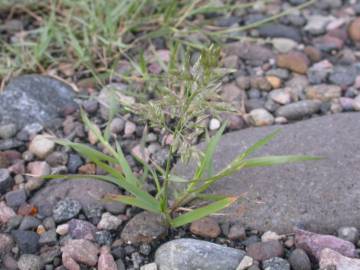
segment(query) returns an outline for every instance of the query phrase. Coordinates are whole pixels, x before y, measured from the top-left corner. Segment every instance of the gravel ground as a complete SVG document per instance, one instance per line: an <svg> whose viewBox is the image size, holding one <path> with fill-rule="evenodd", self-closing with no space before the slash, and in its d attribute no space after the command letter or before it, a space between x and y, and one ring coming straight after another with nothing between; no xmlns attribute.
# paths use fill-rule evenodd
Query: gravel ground
<svg viewBox="0 0 360 270"><path fill-rule="evenodd" d="M178 230L166 230L156 217L125 205L117 204L99 204L98 199L110 190L119 194L123 191L86 179L80 194L71 182L44 183L40 176L61 173L102 174L101 170L75 153L54 144L48 136L66 137L76 142L88 143L100 149L98 142L84 127L79 117L78 104L82 106L99 128L103 129L107 120L108 87L101 89L78 85L87 99L69 97L69 86L41 76L22 76L8 85L0 96L0 255L3 269L85 269L139 269L148 270L161 269L250 269L283 270L329 269L334 265L340 269L360 269L358 260L359 232L355 227L341 227L335 236L315 234L297 229L293 234L281 235L269 231L262 232L236 224L218 222L211 218L204 219ZM256 44L229 40L223 47L222 66L238 70L224 79L222 89L224 99L236 107L239 113L235 115L223 115L223 119L208 118L209 131L217 130L224 119L229 119L228 131L243 129L249 126L259 126L288 123L322 115L360 110L360 16L360 3L356 1L317 1L314 7L283 17L279 21L242 34L248 37L261 37L262 41ZM141 173L141 168L133 156L145 158L139 150L144 124L133 114L119 114L111 123L111 131L117 138L135 172ZM224 27L253 22L293 4L301 4L301 0L282 1L244 13L215 18L215 23ZM164 164L170 142L167 134L157 130L150 130L146 140L146 154L160 164ZM110 84L125 96L130 86L115 80ZM156 44L157 51L165 60L170 53L162 41ZM163 72L155 60L151 65L154 74ZM96 195L87 200L82 192ZM155 188L149 183L149 191Z"/></svg>

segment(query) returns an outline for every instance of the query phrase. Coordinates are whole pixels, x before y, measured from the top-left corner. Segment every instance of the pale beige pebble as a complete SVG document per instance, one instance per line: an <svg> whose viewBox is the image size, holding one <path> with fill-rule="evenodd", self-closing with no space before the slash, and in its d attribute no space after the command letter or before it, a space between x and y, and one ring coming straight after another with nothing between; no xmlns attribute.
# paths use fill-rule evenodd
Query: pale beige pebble
<svg viewBox="0 0 360 270"><path fill-rule="evenodd" d="M359 259L351 258L344 256L341 254L331 249L327 248L326 248L321 251L320 256L320 264L319 262L320 269L327 269L327 267L335 267L336 270L359 270L360 268L360 261Z"/></svg>
<svg viewBox="0 0 360 270"><path fill-rule="evenodd" d="M42 235L46 230L44 226L43 225L39 225L36 230L36 232L38 235Z"/></svg>
<svg viewBox="0 0 360 270"><path fill-rule="evenodd" d="M45 159L50 153L52 153L55 147L54 137L45 134L43 135L36 135L32 140L29 146L29 151L37 157L41 159Z"/></svg>
<svg viewBox="0 0 360 270"><path fill-rule="evenodd" d="M332 99L336 99L341 97L341 91L342 93L341 87L337 86L338 85L318 84L320 85L314 85L306 87L305 91L307 99L317 99L323 101L331 101Z"/></svg>
<svg viewBox="0 0 360 270"><path fill-rule="evenodd" d="M3 201L1 202L0 203L0 224L6 224L12 217L16 216L16 214L13 209L9 207Z"/></svg>
<svg viewBox="0 0 360 270"><path fill-rule="evenodd" d="M274 123L274 119L273 115L268 112L267 110L260 108L259 109L255 109L251 111L248 115L248 120L250 123L251 124L255 126L264 126L271 125Z"/></svg>
<svg viewBox="0 0 360 270"><path fill-rule="evenodd" d="M131 136L136 130L136 126L133 122L129 121L126 121L125 125L124 134L126 136Z"/></svg>
<svg viewBox="0 0 360 270"><path fill-rule="evenodd" d="M287 53L296 48L297 44L298 46L297 42L294 41L290 39L284 38L275 38L271 40L274 47L278 52L283 53Z"/></svg>
<svg viewBox="0 0 360 270"><path fill-rule="evenodd" d="M122 221L122 219L107 212L106 212L104 213L103 213L100 221L97 226L98 229L103 230L115 230L121 225Z"/></svg>
<svg viewBox="0 0 360 270"><path fill-rule="evenodd" d="M69 229L69 224L65 223L67 224L62 224L57 226L56 231L56 233L62 236L66 235L67 233L68 235Z"/></svg>
<svg viewBox="0 0 360 270"><path fill-rule="evenodd" d="M275 76L266 76L266 78L271 85L273 89L277 89L281 87L282 82L281 79Z"/></svg>
<svg viewBox="0 0 360 270"><path fill-rule="evenodd" d="M97 269L100 270L117 270L117 265L113 257L110 252L110 248L106 246L102 246L104 247L101 247L100 254L98 261L98 265Z"/></svg>
<svg viewBox="0 0 360 270"><path fill-rule="evenodd" d="M221 124L221 123L218 119L214 118L212 118L209 123L209 129L212 130L218 130L220 128Z"/></svg>
<svg viewBox="0 0 360 270"><path fill-rule="evenodd" d="M353 106L354 110L356 111L360 111L360 95L359 95L354 99Z"/></svg>
<svg viewBox="0 0 360 270"><path fill-rule="evenodd" d="M333 100L332 101L330 107L330 111L333 113L338 113L342 112L342 107L339 100L337 99Z"/></svg>
<svg viewBox="0 0 360 270"><path fill-rule="evenodd" d="M100 129L97 125L93 124L92 126L94 130L94 131L90 129L89 128L88 134L88 138L89 142L93 145L97 143L98 141L98 136L95 134L101 134L101 130Z"/></svg>
<svg viewBox="0 0 360 270"><path fill-rule="evenodd" d="M31 176L37 178L45 176L50 174L51 170L50 167L47 162L43 161L36 161L28 163L27 168Z"/></svg>
<svg viewBox="0 0 360 270"><path fill-rule="evenodd" d="M136 145L135 147L131 149L131 154L138 159L139 159L145 162L149 162L150 158L150 154L147 148L144 148L140 145Z"/></svg>
<svg viewBox="0 0 360 270"><path fill-rule="evenodd" d="M157 263L151 263L144 265L140 267L140 270L157 270L158 268L156 264Z"/></svg>
<svg viewBox="0 0 360 270"><path fill-rule="evenodd" d="M265 242L273 240L279 240L283 238L283 237L275 232L271 231L266 231L261 237L261 241L264 242Z"/></svg>
<svg viewBox="0 0 360 270"><path fill-rule="evenodd" d="M271 91L269 95L270 98L277 103L284 105L291 103L292 99L291 94L291 89L287 88L282 88L284 89L279 89Z"/></svg>
<svg viewBox="0 0 360 270"><path fill-rule="evenodd" d="M280 117L276 117L274 121L276 125L277 124L287 124L288 122L288 121L285 117L279 116Z"/></svg>
<svg viewBox="0 0 360 270"><path fill-rule="evenodd" d="M252 258L248 256L244 256L240 263L236 269L237 270L245 270L252 266L254 263L254 262L253 258Z"/></svg>

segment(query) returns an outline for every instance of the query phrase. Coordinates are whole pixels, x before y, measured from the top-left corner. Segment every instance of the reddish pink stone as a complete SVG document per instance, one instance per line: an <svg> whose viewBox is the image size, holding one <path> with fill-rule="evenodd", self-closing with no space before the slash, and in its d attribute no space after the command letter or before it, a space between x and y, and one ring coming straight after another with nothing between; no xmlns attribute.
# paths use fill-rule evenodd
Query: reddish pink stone
<svg viewBox="0 0 360 270"><path fill-rule="evenodd" d="M337 270L356 270L360 269L360 260L358 259L350 258L346 257L335 251L326 248L321 251L320 258L320 269L325 269L328 267L335 266Z"/></svg>
<svg viewBox="0 0 360 270"><path fill-rule="evenodd" d="M295 243L297 248L303 249L310 255L319 260L320 258L321 251L326 248L329 248L340 253L341 254L348 257L357 257L355 247L353 243L344 240L331 235L323 235L314 233L299 229L295 229Z"/></svg>
<svg viewBox="0 0 360 270"><path fill-rule="evenodd" d="M15 217L13 216L17 216L16 215L12 208L8 207L5 203L6 202L0 202L0 225L2 224L6 224L10 218Z"/></svg>
<svg viewBox="0 0 360 270"><path fill-rule="evenodd" d="M104 246L101 248L100 255L98 262L98 270L117 270L117 266L113 257L110 253L110 249L108 247Z"/></svg>

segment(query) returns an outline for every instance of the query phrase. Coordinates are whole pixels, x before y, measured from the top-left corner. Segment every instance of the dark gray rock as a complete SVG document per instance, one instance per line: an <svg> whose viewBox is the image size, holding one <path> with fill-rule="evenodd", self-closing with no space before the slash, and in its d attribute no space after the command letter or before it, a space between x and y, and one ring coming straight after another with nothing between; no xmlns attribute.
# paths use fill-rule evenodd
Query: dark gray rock
<svg viewBox="0 0 360 270"><path fill-rule="evenodd" d="M319 111L321 106L321 102L316 100L302 100L304 101L300 101L293 103L288 104L281 107L276 111L276 116L281 116L286 118L289 120L298 120L311 115Z"/></svg>
<svg viewBox="0 0 360 270"><path fill-rule="evenodd" d="M51 127L53 124L53 120L58 117L71 108L76 109L77 105L74 101L75 93L71 87L65 83L47 76L35 75L24 75L14 79L6 86L4 91L0 96L0 123L9 123L14 122L20 128L27 124L36 122Z"/></svg>
<svg viewBox="0 0 360 270"><path fill-rule="evenodd" d="M14 182L12 177L10 175L9 171L6 169L0 169L0 194L5 194L8 189L12 186Z"/></svg>
<svg viewBox="0 0 360 270"><path fill-rule="evenodd" d="M288 262L287 261L283 259L278 257L274 257L274 258L269 259L263 262L263 269L268 270L290 270L290 266Z"/></svg>
<svg viewBox="0 0 360 270"><path fill-rule="evenodd" d="M69 157L68 161L67 166L69 173L77 173L78 168L84 164L84 163L80 156L76 154L70 154Z"/></svg>
<svg viewBox="0 0 360 270"><path fill-rule="evenodd" d="M23 142L20 141L16 139L12 138L8 139L6 139L0 140L0 151L8 150L12 149L17 148L23 145Z"/></svg>
<svg viewBox="0 0 360 270"><path fill-rule="evenodd" d="M295 28L293 27L280 24L266 24L268 25L261 26L258 30L260 34L260 36L264 37L277 38L281 37L282 38L286 38L291 39L297 42L301 42L301 35L299 31Z"/></svg>
<svg viewBox="0 0 360 270"><path fill-rule="evenodd" d="M357 228L353 227L348 227L344 226L344 227L339 228L337 232L338 233L338 237L347 241L351 242L355 244L359 241L359 232Z"/></svg>
<svg viewBox="0 0 360 270"><path fill-rule="evenodd" d="M25 216L22 220L22 221L19 228L21 230L29 230L36 229L41 223L42 222L38 219L32 216Z"/></svg>
<svg viewBox="0 0 360 270"><path fill-rule="evenodd" d="M44 246L41 248L41 252L40 256L41 256L43 262L47 264L50 263L54 262L54 264L56 264L55 261L60 258L56 258L61 256L61 251L59 246L55 245L53 246Z"/></svg>
<svg viewBox="0 0 360 270"><path fill-rule="evenodd" d="M38 252L39 244L39 235L36 233L32 231L13 230L15 231L12 231L12 236L14 237L15 241L19 248L22 254L34 254Z"/></svg>
<svg viewBox="0 0 360 270"><path fill-rule="evenodd" d="M105 230L101 231L97 231L95 234L95 238L97 243L101 246L105 245L110 246L113 240L113 238L110 232Z"/></svg>
<svg viewBox="0 0 360 270"><path fill-rule="evenodd" d="M112 184L92 179L81 179L77 180L68 180L63 182L55 181L49 181L46 186L40 190L34 195L30 201L39 208L39 213L45 216L52 216L52 209L58 201L67 197L71 199L75 199L81 203L83 209L89 209L95 205L104 205L104 201L101 201L105 195L110 193L114 194L118 194L119 192L118 188Z"/></svg>
<svg viewBox="0 0 360 270"><path fill-rule="evenodd" d="M53 215L55 222L59 223L62 222L69 220L77 216L79 213L81 209L81 204L76 200L69 198L65 198L57 203L53 209Z"/></svg>
<svg viewBox="0 0 360 270"><path fill-rule="evenodd" d="M245 252L235 249L204 241L192 239L180 239L176 240L173 240L164 244L157 249L155 256L155 261L159 268L159 270L195 270L199 269L214 270L232 270L236 268L245 255Z"/></svg>
<svg viewBox="0 0 360 270"><path fill-rule="evenodd" d="M231 43L227 44L224 48L224 51L226 55L236 55L243 60L247 61L253 64L260 64L266 62L270 59L275 57L274 53L268 48L264 46L249 43L237 42L233 42L235 43Z"/></svg>
<svg viewBox="0 0 360 270"><path fill-rule="evenodd" d="M292 251L289 257L289 262L293 270L311 270L311 263L309 258L305 251L301 249L294 249L296 250Z"/></svg>
<svg viewBox="0 0 360 270"><path fill-rule="evenodd" d="M337 66L338 67L335 67L334 71L329 77L329 81L333 84L339 85L339 86L343 87L347 87L353 85L355 81L357 75L356 70L354 67Z"/></svg>
<svg viewBox="0 0 360 270"><path fill-rule="evenodd" d="M54 229L46 231L40 235L39 244L42 245L53 245L57 243L57 239L56 230Z"/></svg>
<svg viewBox="0 0 360 270"><path fill-rule="evenodd" d="M304 154L325 157L324 160L284 165L276 167L245 169L235 175L219 181L211 190L215 193L245 196L247 200L240 200L225 211L229 213L228 219L263 231L272 230L282 233L292 231L294 225L302 225L307 229L314 231L333 232L342 226L357 226L360 222L360 184L357 175L360 159L360 145L358 137L360 133L360 113L343 113L320 117L281 127L282 131L273 141L254 154L258 156L271 155ZM228 165L230 161L261 138L279 128L275 126L257 128L251 128L228 134L223 137L218 146L214 160L214 171L218 171ZM189 177L194 172L191 162L188 166L178 164L176 171L180 176Z"/></svg>
<svg viewBox="0 0 360 270"><path fill-rule="evenodd" d="M13 208L15 208L21 205L26 202L27 196L27 195L24 189L18 189L20 190L11 191L5 194L5 198L7 205Z"/></svg>

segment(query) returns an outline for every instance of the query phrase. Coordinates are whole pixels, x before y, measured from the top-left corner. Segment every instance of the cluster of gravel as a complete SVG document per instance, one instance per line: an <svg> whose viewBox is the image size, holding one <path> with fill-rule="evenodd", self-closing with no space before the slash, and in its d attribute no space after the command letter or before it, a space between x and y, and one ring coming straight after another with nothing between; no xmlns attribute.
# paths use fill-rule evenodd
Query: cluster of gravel
<svg viewBox="0 0 360 270"><path fill-rule="evenodd" d="M54 136L88 144L102 150L95 136L83 126L76 105L63 90L63 85L37 75L20 78L13 92L8 91L0 96L0 256L0 264L6 269L81 269L141 269L145 270L188 269L229 269L304 270L326 265L329 257L359 265L356 260L359 236L358 229L351 227L339 228L338 237L317 235L298 230L293 234L283 235L272 232L262 233L239 224L219 223L211 218L205 218L179 230L167 230L156 216L119 203L99 203L104 194L124 192L108 184L86 179L81 183L65 182L60 179L46 184L43 175L75 173L84 174L104 174L102 170L76 153L55 144L52 140ZM224 45L222 65L227 68L236 68L236 72L225 78L221 93L224 99L238 109L239 115L223 115L229 122L228 130L236 130L251 126L260 126L286 123L326 114L360 110L360 66L359 62L360 22L360 4L353 1L345 2L338 1L318 1L315 7L291 14L274 23L247 32L244 36L261 37L264 43L230 42ZM110 131L120 143L135 173L141 173L141 168L134 157L147 161L150 157L159 164L164 164L172 137L159 130L150 130L145 139L145 151L140 148L145 125L135 116L130 114L119 114L110 122ZM133 87L116 81L97 92L90 88L86 89L90 95L89 99L78 101L99 129L103 129L108 119L108 108L111 89L116 89L124 99L131 102L132 98L124 94ZM260 20L267 14L273 14L290 5L280 2L264 7L260 6L247 13L235 12L228 17L214 18L218 26L231 27ZM158 40L154 43L158 54L166 59L169 54L164 42ZM23 94L19 87L26 87L41 94L20 96L25 101L16 107L19 96ZM210 131L219 129L222 120L209 116L208 125ZM50 85L60 95L41 97ZM151 65L151 73L162 72L155 60ZM177 247L191 251L187 253L170 253ZM8 112L16 114L16 119L5 119ZM288 1L292 4L300 4L305 1ZM148 184L148 191L153 191L155 186ZM201 254L209 254L209 258L204 258ZM308 242L308 238L320 240Z"/></svg>

